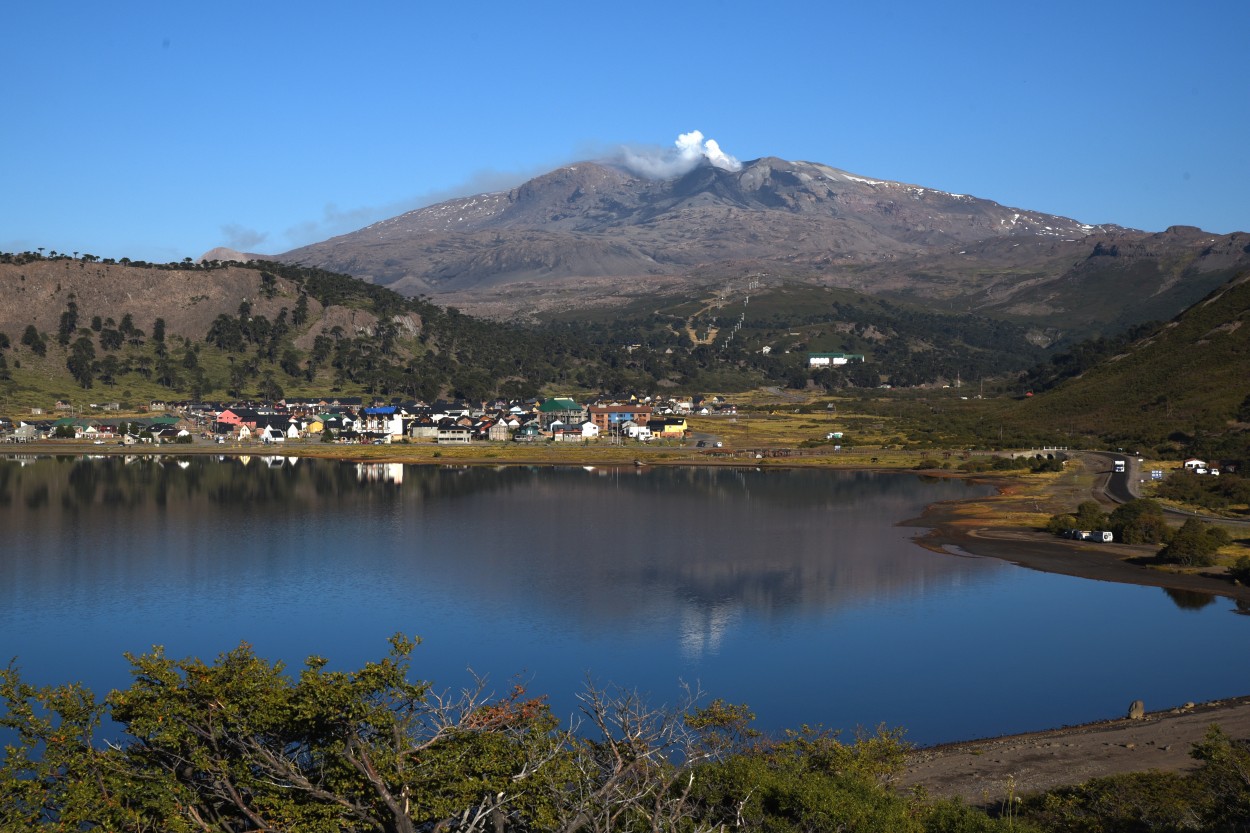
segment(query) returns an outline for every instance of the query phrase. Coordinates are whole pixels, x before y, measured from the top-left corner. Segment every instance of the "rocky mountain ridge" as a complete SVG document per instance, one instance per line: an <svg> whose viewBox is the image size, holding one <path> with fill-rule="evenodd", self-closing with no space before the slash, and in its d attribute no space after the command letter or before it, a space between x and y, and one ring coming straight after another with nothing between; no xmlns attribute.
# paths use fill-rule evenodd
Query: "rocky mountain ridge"
<svg viewBox="0 0 1250 833"><path fill-rule="evenodd" d="M905 184L865 178L823 165L764 157L733 173L706 164L671 180L649 180L614 166L590 162L562 167L509 191L466 197L410 212L351 233L280 255L279 259L342 271L407 292L450 292L469 286L487 286L546 279L673 275L713 263L757 261L814 268L829 262L858 263L888 261L943 247L1005 236L1080 239L1102 229L1064 218L1008 208L987 200Z"/></svg>
<svg viewBox="0 0 1250 833"><path fill-rule="evenodd" d="M614 164L587 162L562 167L509 191L470 196L412 211L353 232L279 255L277 259L343 272L414 295L500 318L540 317L553 311L618 305L651 295L700 296L725 282L749 278L804 282L935 302L948 311L969 310L1039 321L1048 326L1069 321L1087 329L1102 319L1131 322L1172 315L1250 265L1250 235L1217 235L1184 226L1152 233L1013 208L980 198L862 176L825 165L768 157L748 162L736 173L704 164L673 179L649 180Z"/></svg>

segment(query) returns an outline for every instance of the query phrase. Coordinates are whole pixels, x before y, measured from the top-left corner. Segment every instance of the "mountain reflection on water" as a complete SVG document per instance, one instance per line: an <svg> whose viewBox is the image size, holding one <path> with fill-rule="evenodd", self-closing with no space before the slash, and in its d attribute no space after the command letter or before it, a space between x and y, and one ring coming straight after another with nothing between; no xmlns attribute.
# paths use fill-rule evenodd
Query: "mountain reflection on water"
<svg viewBox="0 0 1250 833"><path fill-rule="evenodd" d="M770 472L723 468L590 469L545 467L453 468L341 463L274 457L215 460L105 457L101 459L49 458L24 466L0 465L0 517L7 536L27 557L4 563L6 586L42 596L155 572L197 581L252 576L260 559L295 570L311 545L333 550L345 524L362 532L339 553L388 583L428 584L435 576L449 594L465 594L494 606L536 605L587 630L616 629L628 620L678 607L683 646L695 653L714 646L726 623L746 611L781 616L790 610L866 603L954 582L986 565L956 558L925 557L906 542L916 531L892 529L896 522L917 515L925 503L970 493L962 482L919 484L915 478L867 473Z"/></svg>
<svg viewBox="0 0 1250 833"><path fill-rule="evenodd" d="M334 667L351 668L385 653L385 639L398 631L423 637L413 672L441 687L459 687L471 670L504 685L516 674L566 717L585 678L637 688L661 701L675 695L680 679L756 711L765 729L821 723L837 727L904 725L917 742L934 742L1113 717L1139 697L1152 709L1250 691L1250 641L1228 637L1250 618L1227 615L1230 604L1017 569L1000 561L934 553L915 545L918 529L898 525L934 502L988 493L984 486L898 474L737 468L451 467L347 463L288 458L0 458L0 656L16 657L25 677L39 684L81 680L100 691L130 683L123 654L162 644L170 656L214 657L246 641L261 655L296 667L310 654L327 656Z"/></svg>

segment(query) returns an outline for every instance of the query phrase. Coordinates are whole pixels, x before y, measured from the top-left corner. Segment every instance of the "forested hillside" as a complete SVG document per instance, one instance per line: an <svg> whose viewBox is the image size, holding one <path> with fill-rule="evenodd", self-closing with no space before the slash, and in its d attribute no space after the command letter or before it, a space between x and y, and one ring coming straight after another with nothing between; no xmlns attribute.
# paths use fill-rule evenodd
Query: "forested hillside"
<svg viewBox="0 0 1250 833"><path fill-rule="evenodd" d="M478 401L489 397L524 398L552 388L617 393L672 388L730 391L768 384L829 390L940 383L957 378L1009 376L1043 357L1039 335L1017 325L979 317L945 315L842 291L782 287L770 295L736 299L717 312L697 301L662 310L635 310L610 320L556 321L534 327L481 320L341 274L272 262L152 264L26 253L0 256L0 275L8 297L0 307L0 393L12 405L46 405L51 399L120 399L132 404L148 399L263 398L331 392L426 399L449 395ZM841 368L811 369L806 361L809 350L863 353L866 362Z"/></svg>

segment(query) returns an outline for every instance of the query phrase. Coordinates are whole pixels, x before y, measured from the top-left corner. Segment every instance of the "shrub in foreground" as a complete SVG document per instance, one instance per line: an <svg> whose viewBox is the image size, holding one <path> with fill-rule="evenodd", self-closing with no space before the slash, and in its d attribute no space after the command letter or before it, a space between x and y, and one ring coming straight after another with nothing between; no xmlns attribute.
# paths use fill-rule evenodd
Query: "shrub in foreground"
<svg viewBox="0 0 1250 833"><path fill-rule="evenodd" d="M1250 818L1250 749L1215 730L1194 750L1202 769L1187 775L1150 774L1099 780L1012 803L1000 819L956 801L930 801L892 789L908 751L899 730L877 729L845 744L832 732L804 727L772 739L759 736L745 707L718 701L700 707L694 692L674 708L650 706L633 691L589 687L580 695L582 723L562 727L545 702L516 687L501 697L486 696L482 683L454 695L410 679L410 658L417 641L395 636L389 655L354 672L330 671L326 659L311 656L295 677L242 646L210 663L153 653L129 657L135 682L101 702L79 684L35 689L22 681L15 667L0 670L0 728L11 735L0 759L0 831L51 831L379 831L383 833L522 831L761 831L769 833L845 830L887 833L990 833L997 831L1241 830ZM99 743L95 734L108 718L125 734L120 742Z"/></svg>
<svg viewBox="0 0 1250 833"><path fill-rule="evenodd" d="M311 656L294 677L243 645L209 664L195 658L173 660L159 651L129 658L135 680L101 702L80 685L32 688L12 666L0 672L0 727L14 736L0 760L0 830L219 831L512 831L705 830L741 827L772 831L808 830L923 831L926 809L889 788L906 751L899 732L883 730L842 744L833 733L807 729L768 741L752 731L747 710L718 701L700 708L693 695L675 708L653 708L632 691L586 688L580 727L561 726L542 698L528 697L520 686L501 697L488 697L482 684L452 695L410 679L410 658L417 641L396 636L389 655L354 672L329 671L326 659ZM126 734L121 742L100 743L95 735L106 719Z"/></svg>

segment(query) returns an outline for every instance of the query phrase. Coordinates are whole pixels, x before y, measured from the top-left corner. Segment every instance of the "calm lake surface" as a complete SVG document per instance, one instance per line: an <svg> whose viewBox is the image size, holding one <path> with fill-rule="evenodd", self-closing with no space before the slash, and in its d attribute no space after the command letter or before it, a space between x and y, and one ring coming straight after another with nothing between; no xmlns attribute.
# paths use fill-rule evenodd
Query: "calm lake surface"
<svg viewBox="0 0 1250 833"><path fill-rule="evenodd" d="M732 469L447 468L266 459L30 458L0 459L0 658L16 657L26 679L41 684L81 680L102 691L130 683L123 651L140 653L159 643L172 656L214 657L244 642L294 668L314 652L345 669L384 655L393 632L421 635L413 670L440 688L460 688L484 673L502 693L518 674L567 717L586 678L645 691L653 703L674 702L683 680L716 697L751 705L762 727L901 725L921 745L1120 716L1139 697L1152 709L1250 692L1250 622L1228 600L1046 575L993 560L932 553L912 541L924 530L900 525L934 502L985 494L987 488L902 474Z"/></svg>

